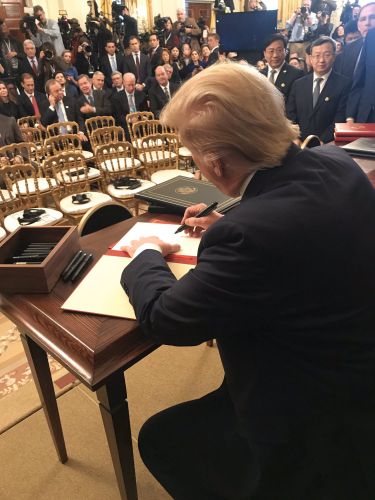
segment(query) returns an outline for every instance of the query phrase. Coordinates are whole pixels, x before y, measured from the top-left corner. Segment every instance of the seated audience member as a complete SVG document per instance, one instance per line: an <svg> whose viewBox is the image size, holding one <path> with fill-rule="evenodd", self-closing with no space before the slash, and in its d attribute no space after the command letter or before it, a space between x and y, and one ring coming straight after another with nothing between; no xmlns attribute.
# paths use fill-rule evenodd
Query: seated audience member
<svg viewBox="0 0 375 500"><path fill-rule="evenodd" d="M167 63L163 65L163 66L167 74L168 78L171 82L176 83L178 86L181 82L181 80L178 71L176 74L175 70L176 69L169 64Z"/></svg>
<svg viewBox="0 0 375 500"><path fill-rule="evenodd" d="M207 67L210 66L219 60L219 51L220 37L218 34L214 33L210 33L207 40L207 44L210 50L210 54L208 58L207 65Z"/></svg>
<svg viewBox="0 0 375 500"><path fill-rule="evenodd" d="M34 42L30 40L25 40L23 43L24 54L25 54L19 65L19 69L20 75L25 73L33 76L36 90L43 93L45 89L44 88L45 81L44 76L44 62L43 58L36 57L36 48Z"/></svg>
<svg viewBox="0 0 375 500"><path fill-rule="evenodd" d="M167 74L163 66L158 66L155 71L155 77L156 81L154 85L149 89L150 109L154 114L155 118L159 118L160 113L164 106L168 103L172 96L176 91L179 87L179 85L169 81Z"/></svg>
<svg viewBox="0 0 375 500"><path fill-rule="evenodd" d="M170 50L174 47L180 46L179 45L179 38L178 33L174 28L173 30L172 21L170 17L166 17L165 20L163 33L162 34L161 45L169 50Z"/></svg>
<svg viewBox="0 0 375 500"><path fill-rule="evenodd" d="M93 74L92 79L92 84L93 90L97 90L104 91L105 89L105 78L104 74L100 71L97 71Z"/></svg>
<svg viewBox="0 0 375 500"><path fill-rule="evenodd" d="M339 40L343 42L344 42L345 32L345 28L343 24L341 24L335 28L332 34L332 38L335 40Z"/></svg>
<svg viewBox="0 0 375 500"><path fill-rule="evenodd" d="M292 57L290 58L289 59L289 65L293 66L294 68L301 69L300 66L300 61L298 57Z"/></svg>
<svg viewBox="0 0 375 500"><path fill-rule="evenodd" d="M98 59L96 54L92 52L92 47L88 42L84 41L81 45L79 45L77 49L76 62L75 64L79 75L84 74L88 75L90 78L99 68Z"/></svg>
<svg viewBox="0 0 375 500"><path fill-rule="evenodd" d="M202 32L195 19L191 17L186 17L185 9L178 8L176 13L177 15L177 20L173 23L173 27L176 31L178 33L180 45L182 45L189 40L189 43L192 49L199 50L200 48L200 44L199 40Z"/></svg>
<svg viewBox="0 0 375 500"><path fill-rule="evenodd" d="M112 88L109 90L107 90L107 94L110 99L118 93L124 90L123 81L123 76L121 72L117 71L114 71L111 76Z"/></svg>
<svg viewBox="0 0 375 500"><path fill-rule="evenodd" d="M190 44L187 42L186 42L182 45L181 50L181 54L180 59L184 66L186 66L190 63L191 59L191 49L192 51Z"/></svg>
<svg viewBox="0 0 375 500"><path fill-rule="evenodd" d="M344 50L337 58L335 65L335 71L353 80L354 72L357 67L364 41L369 30L375 27L375 2L372 2L365 5L361 8L357 23L358 30L361 34L361 38L347 45Z"/></svg>
<svg viewBox="0 0 375 500"><path fill-rule="evenodd" d="M82 94L77 99L78 108L83 115L84 120L91 117L98 116L106 116L110 115L112 110L110 101L106 93L102 90L93 89L92 85L88 76L86 75L80 75L77 81Z"/></svg>
<svg viewBox="0 0 375 500"><path fill-rule="evenodd" d="M3 81L0 81L0 114L5 116L12 117L12 116L17 119L21 117L20 110L18 103L10 94L6 85Z"/></svg>
<svg viewBox="0 0 375 500"><path fill-rule="evenodd" d="M162 61L161 56L163 48L160 46L160 42L158 37L156 33L151 33L150 37L149 38L149 47L148 54L150 59L152 74L153 76L156 67L162 64Z"/></svg>
<svg viewBox="0 0 375 500"><path fill-rule="evenodd" d="M178 245L167 243L155 237L131 242L125 249L133 257L121 276L121 283L129 298L143 333L159 345L192 346L216 338L225 374L222 386L207 395L164 410L150 418L142 427L137 442L143 461L173 499L368 500L375 498L374 480L375 396L372 384L375 376L375 267L372 262L375 254L375 191L357 164L340 148L328 146L302 150L293 143L297 133L285 116L282 96L258 71L245 65L228 63L213 66L185 83L162 113L161 122L176 130L202 172L221 192L233 197L242 196L239 204L224 216L217 212L201 219L195 216L205 205L188 207L183 218L191 234L202 234L196 267L177 281L163 258L179 249Z"/></svg>
<svg viewBox="0 0 375 500"><path fill-rule="evenodd" d="M206 67L208 64L208 60L211 52L209 47L207 44L203 44L201 47L201 51L202 61L204 61L206 63Z"/></svg>
<svg viewBox="0 0 375 500"><path fill-rule="evenodd" d="M178 64L174 61L173 61L170 53L168 49L164 48L162 50L161 57L162 63L160 63L166 67L167 65L171 66L172 70L172 75L168 76L170 80L176 83L180 83L181 81Z"/></svg>
<svg viewBox="0 0 375 500"><path fill-rule="evenodd" d="M309 135L316 135L325 143L332 141L334 137L334 124L345 122L345 112L351 81L331 70L335 59L336 42L330 37L321 37L311 44L311 61L313 72L295 81L293 85L287 102L286 111L288 118L300 127L300 137L302 141Z"/></svg>
<svg viewBox="0 0 375 500"><path fill-rule="evenodd" d="M77 85L76 81L79 75L77 68L73 65L72 60L72 52L69 50L64 50L60 58L57 58L57 64L58 68L62 71L68 81L73 84Z"/></svg>
<svg viewBox="0 0 375 500"><path fill-rule="evenodd" d="M256 67L257 68L259 72L260 71L267 69L267 65L265 60L262 59L258 61L257 60Z"/></svg>
<svg viewBox="0 0 375 500"><path fill-rule="evenodd" d="M40 117L48 106L49 104L45 94L40 92L35 89L35 84L34 79L32 75L27 73L23 73L21 77L21 85L22 89L18 98L20 117L31 116L35 116Z"/></svg>
<svg viewBox="0 0 375 500"><path fill-rule="evenodd" d="M124 68L124 73L128 72L133 73L136 78L137 89L142 90L146 85L146 81L148 77L152 76L151 63L149 57L144 54L140 51L140 42L138 37L132 36L129 41L129 47L131 51L129 55L125 57Z"/></svg>
<svg viewBox="0 0 375 500"><path fill-rule="evenodd" d="M76 99L68 96L64 96L63 90L60 84L56 80L52 79L46 82L46 90L49 102L49 106L42 115L41 120L43 126L46 127L51 124L69 121L73 121L78 123L80 137L82 141L87 141L87 137L84 135L85 125L82 116L77 105Z"/></svg>
<svg viewBox="0 0 375 500"><path fill-rule="evenodd" d="M201 61L199 52L195 50L191 50L191 60L189 64L180 72L180 75L183 81L184 79L190 78L195 75L206 67L205 63Z"/></svg>
<svg viewBox="0 0 375 500"><path fill-rule="evenodd" d="M355 72L351 91L348 100L346 114L348 120L364 123L375 123L375 35L375 27L368 31L363 47L358 66Z"/></svg>
<svg viewBox="0 0 375 500"><path fill-rule="evenodd" d="M130 113L138 111L146 111L148 110L146 94L142 91L136 89L136 80L133 73L125 73L123 76L123 90L112 97L112 104L113 114L116 120L116 124L120 126L124 129L127 139L130 140L130 136L126 121L126 116Z"/></svg>
<svg viewBox="0 0 375 500"><path fill-rule="evenodd" d="M339 40L335 40L336 46L336 54L339 55L344 49L344 47L343 42L342 42Z"/></svg>
<svg viewBox="0 0 375 500"><path fill-rule="evenodd" d="M176 46L175 46L171 49L170 54L171 63L175 63L177 66L178 70L181 70L183 66L182 60L182 56L180 53L180 49ZM189 58L187 59L190 59L190 55Z"/></svg>
<svg viewBox="0 0 375 500"><path fill-rule="evenodd" d="M293 82L304 75L303 71L292 66L285 61L287 42L283 35L276 34L270 36L264 45L264 57L267 62L267 68L260 72L267 77L278 89L284 96L285 101L287 101Z"/></svg>
<svg viewBox="0 0 375 500"><path fill-rule="evenodd" d="M16 121L15 117L10 117L0 113L0 147L12 144L17 143L23 142L23 137L20 129ZM0 158L0 164L3 162Z"/></svg>
<svg viewBox="0 0 375 500"><path fill-rule="evenodd" d="M62 89L64 96L73 97L78 97L79 93L77 87L69 82L62 71L57 71L55 74L55 79L60 85Z"/></svg>
<svg viewBox="0 0 375 500"><path fill-rule="evenodd" d="M124 56L116 52L116 45L114 41L110 40L106 42L105 48L106 54L100 61L100 68L105 77L105 83L108 89L112 87L111 75L117 71L122 74L124 71Z"/></svg>

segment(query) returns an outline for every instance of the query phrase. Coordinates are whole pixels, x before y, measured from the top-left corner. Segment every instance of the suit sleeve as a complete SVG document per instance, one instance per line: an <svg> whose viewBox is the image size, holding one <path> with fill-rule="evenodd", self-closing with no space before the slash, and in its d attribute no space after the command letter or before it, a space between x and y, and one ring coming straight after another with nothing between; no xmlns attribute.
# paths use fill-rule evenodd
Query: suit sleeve
<svg viewBox="0 0 375 500"><path fill-rule="evenodd" d="M334 131L335 123L344 123L346 120L346 110L351 83L351 82L348 78L344 86L343 86L336 111L333 121L321 135L321 140L325 143L332 141L334 138Z"/></svg>
<svg viewBox="0 0 375 500"><path fill-rule="evenodd" d="M158 119L161 111L161 109L159 105L159 101L156 94L155 93L150 91L149 93L150 105L150 111L153 112L154 115L156 119Z"/></svg>
<svg viewBox="0 0 375 500"><path fill-rule="evenodd" d="M103 93L103 98L102 103L100 106L96 106L96 114L99 116L107 116L111 114L112 109L110 101L107 95L108 94Z"/></svg>
<svg viewBox="0 0 375 500"><path fill-rule="evenodd" d="M74 111L75 121L78 123L79 127L79 131L84 132L85 134L86 130L85 123L82 113L80 111L80 107L78 103L75 99L72 99L72 100L74 104Z"/></svg>
<svg viewBox="0 0 375 500"><path fill-rule="evenodd" d="M58 118L56 110L51 110L49 106L42 115L41 118L41 122L44 127L46 127L51 124L57 122L58 122Z"/></svg>
<svg viewBox="0 0 375 500"><path fill-rule="evenodd" d="M296 81L292 84L291 88L286 105L286 117L294 123L298 123L298 118L296 102Z"/></svg>

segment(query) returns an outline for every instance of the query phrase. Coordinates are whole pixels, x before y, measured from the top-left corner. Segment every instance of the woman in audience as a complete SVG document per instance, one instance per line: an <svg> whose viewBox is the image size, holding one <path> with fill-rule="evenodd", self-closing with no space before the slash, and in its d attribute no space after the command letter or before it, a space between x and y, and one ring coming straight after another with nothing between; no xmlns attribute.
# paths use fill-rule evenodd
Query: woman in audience
<svg viewBox="0 0 375 500"><path fill-rule="evenodd" d="M20 118L20 113L19 108L17 102L9 93L8 89L6 85L3 81L0 81L0 114L10 117L13 117L17 119Z"/></svg>
<svg viewBox="0 0 375 500"><path fill-rule="evenodd" d="M332 34L332 38L337 41L338 40L344 43L344 39L345 33L344 26L345 25L341 24L340 25L336 27Z"/></svg>
<svg viewBox="0 0 375 500"><path fill-rule="evenodd" d="M173 69L173 73L171 78L171 82L172 81L176 83L180 83L181 81L179 73L179 68L176 62L172 60L171 54L167 48L163 48L161 54L162 64L169 64Z"/></svg>
<svg viewBox="0 0 375 500"><path fill-rule="evenodd" d="M180 72L181 77L183 80L191 77L195 75L204 69L207 65L204 61L201 60L199 52L195 50L191 50L191 60L189 64Z"/></svg>
<svg viewBox="0 0 375 500"><path fill-rule="evenodd" d="M336 39L336 55L340 54L343 51L344 47L344 42L338 39Z"/></svg>
<svg viewBox="0 0 375 500"><path fill-rule="evenodd" d="M164 29L161 41L161 45L170 50L179 44L179 38L178 33L177 31L173 29L172 21L170 17L165 17Z"/></svg>
<svg viewBox="0 0 375 500"><path fill-rule="evenodd" d="M175 63L179 71L183 67L180 55L180 49L176 46L175 46L171 49L170 54L170 60L173 67L173 63Z"/></svg>
<svg viewBox="0 0 375 500"><path fill-rule="evenodd" d="M264 70L266 67L266 62L262 59L260 60L258 60L256 64L256 69L257 67L258 71L260 71Z"/></svg>

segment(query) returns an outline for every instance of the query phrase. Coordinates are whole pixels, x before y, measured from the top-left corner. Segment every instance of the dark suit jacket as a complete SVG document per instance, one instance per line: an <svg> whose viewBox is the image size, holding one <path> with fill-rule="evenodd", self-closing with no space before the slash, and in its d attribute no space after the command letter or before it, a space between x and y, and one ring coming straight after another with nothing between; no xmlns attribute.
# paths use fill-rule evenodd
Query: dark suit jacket
<svg viewBox="0 0 375 500"><path fill-rule="evenodd" d="M149 54L150 59L152 74L153 75L154 75L156 67L163 64L161 57L161 54L163 49L160 45L152 56L151 58ZM151 48L149 53L150 55L151 53Z"/></svg>
<svg viewBox="0 0 375 500"><path fill-rule="evenodd" d="M10 144L23 142L23 138L19 127L14 117L9 117L4 115L0 115L0 147L2 147Z"/></svg>
<svg viewBox="0 0 375 500"><path fill-rule="evenodd" d="M93 90L94 104L96 109L96 113L83 114L83 119L85 120L88 118L95 116L107 116L111 115L112 108L110 101L106 92L102 90ZM84 95L80 95L77 100L78 111L83 105L89 103Z"/></svg>
<svg viewBox="0 0 375 500"><path fill-rule="evenodd" d="M363 45L363 38L361 38L345 46L343 52L338 55L335 61L334 67L334 71L351 79L353 78L354 71L361 49Z"/></svg>
<svg viewBox="0 0 375 500"><path fill-rule="evenodd" d="M299 78L303 77L305 73L301 70L296 68L285 62L281 69L275 82L275 85L278 89L284 96L285 101L287 101L293 82ZM268 68L266 68L260 72L267 77L268 73Z"/></svg>
<svg viewBox="0 0 375 500"><path fill-rule="evenodd" d="M216 337L240 432L252 442L274 443L287 440L296 422L303 417L347 408L344 412L375 407L373 384L375 372L375 267L372 262L375 251L374 215L375 211L375 191L363 172L345 152L332 145L302 150L293 145L281 166L256 172L239 204L204 233L199 247L197 266L177 282L160 253L153 250L145 250L131 262L122 274L121 283L129 297L142 331L158 343L179 346L196 345Z"/></svg>
<svg viewBox="0 0 375 500"><path fill-rule="evenodd" d="M29 116L33 116L35 113L31 101L22 89L18 98L20 114L21 117ZM49 102L45 94L37 91L35 91L34 94L36 100L41 114L41 116L49 105Z"/></svg>
<svg viewBox="0 0 375 500"><path fill-rule="evenodd" d="M375 29L371 29L367 34L361 55L357 70L354 75L352 88L348 99L347 108L347 117L352 117L359 123L374 122L375 116L375 62L374 58L375 50Z"/></svg>
<svg viewBox="0 0 375 500"><path fill-rule="evenodd" d="M121 91L113 95L112 100L112 105L113 115L116 121L116 124L122 127L126 133L127 137L129 137L127 128L126 119L126 115L130 113L128 100L125 91ZM134 94L137 111L145 111L148 109L147 104L147 98L145 93L141 91L135 90Z"/></svg>
<svg viewBox="0 0 375 500"><path fill-rule="evenodd" d="M137 83L144 83L147 78L152 75L151 63L149 57L142 53L140 53L140 63L139 78L137 79L138 75L137 74L137 68L132 53L124 58L124 73L129 72L134 74L137 80Z"/></svg>
<svg viewBox="0 0 375 500"><path fill-rule="evenodd" d="M155 118L159 118L160 113L164 106L166 105L167 101L166 97L162 89L156 81L155 84L149 89L150 109L154 114ZM176 92L180 85L174 83L170 81L169 84L169 88L171 96Z"/></svg>
<svg viewBox="0 0 375 500"><path fill-rule="evenodd" d="M207 67L210 66L218 61L219 55L219 47L216 47L210 54L207 63Z"/></svg>
<svg viewBox="0 0 375 500"><path fill-rule="evenodd" d="M316 135L325 143L333 140L334 136L334 124L345 122L347 100L350 88L350 80L332 71L323 89L320 94L319 99L314 109L312 105L313 79L315 74L311 73L295 81L293 85L287 102L286 111L287 117L293 122L298 124L300 128L300 136L303 141L310 134Z"/></svg>
<svg viewBox="0 0 375 500"><path fill-rule="evenodd" d="M37 74L34 72L32 67L29 62L26 56L20 61L18 70L21 77L25 73L31 74L34 78L35 84L35 89L42 93L45 93L45 84L44 65L43 60L37 58L38 64L38 70Z"/></svg>
<svg viewBox="0 0 375 500"><path fill-rule="evenodd" d="M110 88L112 87L112 83L111 76L113 71L112 70L110 63L108 54L107 53L100 61L100 70L104 73L105 77L105 82L107 87ZM116 56L116 60L117 70L123 74L125 72L124 69L124 58L125 57L120 54L116 53L115 56Z"/></svg>
<svg viewBox="0 0 375 500"><path fill-rule="evenodd" d="M76 99L67 96L63 96L63 101L68 121L73 121L77 122L79 126L79 130L83 132L85 131L85 126L84 122L83 117L79 110ZM41 120L43 126L46 127L51 124L60 122L59 121L56 110L51 110L49 106L42 115Z"/></svg>

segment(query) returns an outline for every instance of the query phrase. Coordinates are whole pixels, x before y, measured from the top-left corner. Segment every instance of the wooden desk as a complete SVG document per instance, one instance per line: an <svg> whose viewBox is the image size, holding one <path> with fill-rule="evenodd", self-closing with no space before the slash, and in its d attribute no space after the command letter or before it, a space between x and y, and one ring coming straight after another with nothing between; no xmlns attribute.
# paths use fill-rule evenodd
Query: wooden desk
<svg viewBox="0 0 375 500"><path fill-rule="evenodd" d="M96 392L120 493L122 499L137 500L137 493L131 434L124 371L158 347L143 334L135 321L130 320L62 311L60 307L73 290L73 284L59 281L50 294L8 295L0 294L0 310L18 326L26 353L59 459L64 464L67 460L67 454L47 356L48 352L89 388ZM106 252L108 245L119 240L123 235L137 220L150 218L142 216L109 227L80 239L82 248L93 253L95 262Z"/></svg>

